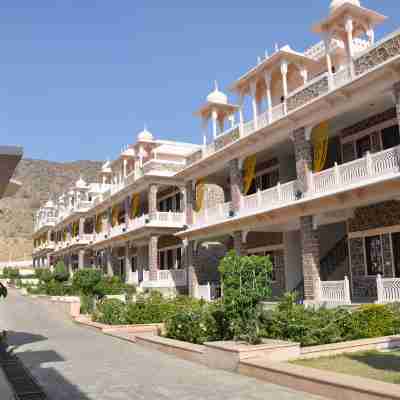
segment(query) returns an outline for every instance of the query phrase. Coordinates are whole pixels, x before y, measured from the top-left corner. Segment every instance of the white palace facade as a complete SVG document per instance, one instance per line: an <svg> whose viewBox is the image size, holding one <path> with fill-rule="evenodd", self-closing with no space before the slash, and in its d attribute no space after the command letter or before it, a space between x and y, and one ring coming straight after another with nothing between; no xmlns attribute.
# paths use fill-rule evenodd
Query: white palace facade
<svg viewBox="0 0 400 400"><path fill-rule="evenodd" d="M305 301L348 302L400 297L400 29L376 41L375 28L387 18L378 12L362 7L359 1L333 0L326 18L311 27L318 43L303 52L294 50L287 44L259 61L257 65L237 79L229 88L237 100L232 102L216 87L196 113L202 123L202 145L197 145L157 140L146 130L113 161L105 163L99 174L99 183L89 184L80 179L70 191L44 205L38 212L35 224L34 265L52 265L60 258L73 270L85 267L102 268L106 274L118 274L125 280L141 287L188 293L193 296L212 297L218 292L219 280L217 266L220 258L231 248L242 254L269 255L273 262L273 296L279 296L286 291L297 290L303 294Z"/></svg>

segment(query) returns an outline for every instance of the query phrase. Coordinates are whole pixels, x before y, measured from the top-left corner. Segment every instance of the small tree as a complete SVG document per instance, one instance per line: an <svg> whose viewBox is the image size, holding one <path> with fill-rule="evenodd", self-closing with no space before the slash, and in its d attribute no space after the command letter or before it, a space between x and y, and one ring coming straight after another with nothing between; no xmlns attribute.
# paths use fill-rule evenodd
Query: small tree
<svg viewBox="0 0 400 400"><path fill-rule="evenodd" d="M95 292L95 288L97 284L101 281L102 275L100 271L95 269L83 269L76 272L73 277L73 287L81 293L85 295L93 295Z"/></svg>
<svg viewBox="0 0 400 400"><path fill-rule="evenodd" d="M220 262L219 270L223 285L223 303L225 315L230 323L230 328L235 339L244 339L254 344L259 341L258 314L258 303L271 295L271 282L272 264L269 257L255 256L238 256L235 251L230 251Z"/></svg>
<svg viewBox="0 0 400 400"><path fill-rule="evenodd" d="M46 284L53 280L53 274L49 269L45 268L45 270L44 268L40 274L40 280Z"/></svg>
<svg viewBox="0 0 400 400"><path fill-rule="evenodd" d="M55 266L53 276L56 281L60 282L64 282L68 281L70 275L69 272L65 266L64 262L63 261L59 261Z"/></svg>

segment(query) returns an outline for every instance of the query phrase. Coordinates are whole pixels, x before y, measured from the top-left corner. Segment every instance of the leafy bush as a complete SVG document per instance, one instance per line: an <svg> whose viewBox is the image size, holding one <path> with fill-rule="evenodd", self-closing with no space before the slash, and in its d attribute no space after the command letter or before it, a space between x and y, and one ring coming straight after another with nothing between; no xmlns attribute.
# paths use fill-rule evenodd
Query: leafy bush
<svg viewBox="0 0 400 400"><path fill-rule="evenodd" d="M126 313L127 309L126 304L119 300L115 299L102 299L97 305L96 309L93 314L93 321L97 321L105 324L114 325L127 324Z"/></svg>
<svg viewBox="0 0 400 400"><path fill-rule="evenodd" d="M95 269L83 269L76 272L73 277L73 281L72 285L77 291L85 295L93 295L95 292L95 288L98 283L102 280L102 275L100 271Z"/></svg>
<svg viewBox="0 0 400 400"><path fill-rule="evenodd" d="M385 336L400 333L400 316L399 307L394 305L367 305L353 311L341 308L329 309L321 308L317 309L307 308L302 305L296 304L292 295L287 295L275 310L263 312L260 317L261 335L265 337L299 342L303 346L309 346L326 344L358 339Z"/></svg>
<svg viewBox="0 0 400 400"><path fill-rule="evenodd" d="M258 309L259 302L267 298L271 295L271 282L272 264L269 257L251 256L238 256L235 251L231 251L222 259L219 268L224 289L223 304L225 317L230 323L231 334L236 339L246 340L255 343L259 342Z"/></svg>
<svg viewBox="0 0 400 400"><path fill-rule="evenodd" d="M45 268L47 269L43 269L43 270L40 276L41 276L40 280L45 283L48 283L52 281L53 280L53 276L52 272L49 269Z"/></svg>
<svg viewBox="0 0 400 400"><path fill-rule="evenodd" d="M69 276L70 276L69 272L62 261L59 261L56 265L54 269L53 276L56 281L61 282L65 282L69 280Z"/></svg>
<svg viewBox="0 0 400 400"><path fill-rule="evenodd" d="M93 295L89 295L81 294L80 299L81 306L80 308L80 312L83 314L92 314L94 310L94 307L95 299Z"/></svg>
<svg viewBox="0 0 400 400"><path fill-rule="evenodd" d="M100 297L104 297L106 295L114 295L123 294L125 290L125 285L118 276L114 276L110 277L104 275L101 280L96 284L94 288L94 292Z"/></svg>

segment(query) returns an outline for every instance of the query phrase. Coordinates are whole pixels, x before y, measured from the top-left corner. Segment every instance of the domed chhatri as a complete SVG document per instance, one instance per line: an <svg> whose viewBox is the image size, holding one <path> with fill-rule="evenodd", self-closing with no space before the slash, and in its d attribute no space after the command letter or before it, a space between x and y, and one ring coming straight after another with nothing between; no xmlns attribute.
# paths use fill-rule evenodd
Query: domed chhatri
<svg viewBox="0 0 400 400"><path fill-rule="evenodd" d="M214 91L210 93L207 97L207 101L211 103L226 104L228 104L228 97L223 92L219 91L217 81L215 81L215 87Z"/></svg>
<svg viewBox="0 0 400 400"><path fill-rule="evenodd" d="M138 134L137 139L139 141L150 141L154 140L154 138L153 134L149 131L147 130L146 126L145 126L143 131Z"/></svg>
<svg viewBox="0 0 400 400"><path fill-rule="evenodd" d="M361 4L359 0L332 0L330 6L330 11L333 12L340 7L345 4L351 4L356 6L361 7Z"/></svg>
<svg viewBox="0 0 400 400"><path fill-rule="evenodd" d="M87 184L82 178L81 176L77 182L76 180L76 184L75 184L77 188L86 188L87 186Z"/></svg>

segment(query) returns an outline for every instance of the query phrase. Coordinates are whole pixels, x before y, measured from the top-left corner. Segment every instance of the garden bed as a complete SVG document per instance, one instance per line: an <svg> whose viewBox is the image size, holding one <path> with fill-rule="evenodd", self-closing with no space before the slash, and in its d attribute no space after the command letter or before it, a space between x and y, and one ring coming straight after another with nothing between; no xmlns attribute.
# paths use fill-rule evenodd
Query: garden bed
<svg viewBox="0 0 400 400"><path fill-rule="evenodd" d="M292 362L298 365L351 375L377 380L389 383L400 384L400 350L382 351L373 350L362 352L353 352L334 356L309 359L300 359Z"/></svg>

